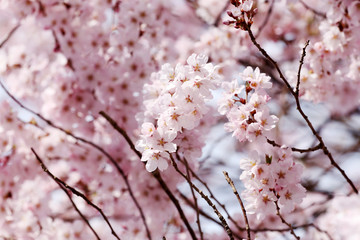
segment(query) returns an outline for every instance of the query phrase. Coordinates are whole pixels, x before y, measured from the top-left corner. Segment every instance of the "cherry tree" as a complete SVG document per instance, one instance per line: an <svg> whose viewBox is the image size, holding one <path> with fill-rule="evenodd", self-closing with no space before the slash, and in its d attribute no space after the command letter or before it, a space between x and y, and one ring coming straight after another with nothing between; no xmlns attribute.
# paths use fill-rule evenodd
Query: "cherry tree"
<svg viewBox="0 0 360 240"><path fill-rule="evenodd" d="M0 84L1 88L0 141L0 239L289 239L360 239L359 161L360 133L360 0L331 0L321 1L299 0L106 0L71 1L65 0L0 0Z"/></svg>

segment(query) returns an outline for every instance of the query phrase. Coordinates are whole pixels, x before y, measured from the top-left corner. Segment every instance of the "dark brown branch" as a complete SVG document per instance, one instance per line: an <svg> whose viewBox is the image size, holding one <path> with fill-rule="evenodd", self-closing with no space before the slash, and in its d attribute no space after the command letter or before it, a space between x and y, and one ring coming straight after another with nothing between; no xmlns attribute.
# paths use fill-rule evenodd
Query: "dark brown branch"
<svg viewBox="0 0 360 240"><path fill-rule="evenodd" d="M282 215L281 216L280 209L278 203L278 199L275 201L274 201L276 208L277 213L275 214L279 216L282 222L282 223L286 224L289 228L290 229L290 233L298 240L300 240L300 237L296 235L292 226L292 225L287 222ZM274 190L274 194L277 196L276 192Z"/></svg>
<svg viewBox="0 0 360 240"><path fill-rule="evenodd" d="M192 208L196 211L198 210L201 215L209 220L210 220L220 226L223 227L220 221L217 220L211 216L207 213L200 209L196 209L195 204L189 199L181 192L179 190L180 197Z"/></svg>
<svg viewBox="0 0 360 240"><path fill-rule="evenodd" d="M255 233L260 232L286 232L290 231L290 228L251 228L250 231ZM304 224L295 226L292 226L292 229L299 229L313 227L318 231L326 234L330 240L334 240L333 239L326 231L321 229L312 223L308 223ZM199 212L202 216L218 225L222 227L222 225L220 221L214 218L202 210L200 208ZM189 200L184 194L180 192L180 196L191 208L195 209L195 207L194 203ZM233 231L234 236L240 239L244 239L241 236L234 232ZM244 228L239 230L244 231L247 230Z"/></svg>
<svg viewBox="0 0 360 240"><path fill-rule="evenodd" d="M124 130L120 127L118 125L110 116L103 111L100 111L99 114L105 118L112 126L112 127L116 130L123 136L134 153L140 158L142 157L142 154L137 150L136 149L134 144L130 138Z"/></svg>
<svg viewBox="0 0 360 240"><path fill-rule="evenodd" d="M307 40L302 52L301 58L299 62L300 63L299 65L297 77L297 81L295 93L296 93L297 97L299 97L299 89L301 77L301 71L304 61L304 59L306 55L306 49L309 44L309 40Z"/></svg>
<svg viewBox="0 0 360 240"><path fill-rule="evenodd" d="M316 146L305 149L301 149L292 147L291 150L295 152L305 153L308 152L312 152L317 150L322 149L322 146L323 145L320 144L316 145ZM267 138L267 142L275 147L281 147L281 145L272 140L268 139Z"/></svg>
<svg viewBox="0 0 360 240"><path fill-rule="evenodd" d="M196 236L194 231L190 225L178 201L162 178L159 171L158 170L151 173L157 180L162 188L168 196L175 206L180 216L188 230L193 240L196 240ZM132 141L125 131L108 115L104 112L102 110L99 114L103 116L112 126L112 127L120 133L125 139L130 147L134 152L140 159L142 158L142 154L138 151L136 149Z"/></svg>
<svg viewBox="0 0 360 240"><path fill-rule="evenodd" d="M245 228L241 228L238 224L231 216L227 210L224 204L221 203L215 196L212 192L210 188L208 187L207 183L202 180L191 168L189 169L193 176L202 184L203 184L209 193L211 198L220 206L221 206L223 210L224 210L227 215L228 219L235 225L238 230L243 231L244 229ZM181 160L180 156L177 154L176 155L177 159L182 162L186 161L186 159L184 156L184 160Z"/></svg>
<svg viewBox="0 0 360 240"><path fill-rule="evenodd" d="M246 29L245 29L249 34L250 39L253 43L264 56L265 57L271 62L279 74L281 78L287 87L289 91L293 96L296 102L297 109L300 114L302 117L306 122L308 126L311 130L313 134L318 140L322 147L323 152L329 159L331 163L340 173L345 179L351 187L354 192L358 194L358 191L354 184L344 171L335 161L331 153L326 146L322 138L316 131L312 124L308 118L308 117L303 111L301 107L299 98L295 91L292 88L280 69L276 61L271 58L268 54L259 44L256 40L251 30L250 25L246 25Z"/></svg>
<svg viewBox="0 0 360 240"><path fill-rule="evenodd" d="M20 26L21 25L16 25L9 33L6 37L0 44L0 47L1 49L16 31Z"/></svg>
<svg viewBox="0 0 360 240"><path fill-rule="evenodd" d="M99 211L107 223L110 228L112 233L116 238L120 240L120 239L115 232L112 227L106 216L103 213L101 209L94 204L84 195L68 185L64 182L52 174L45 165L41 159L37 154L33 148L31 148L31 150L40 164L44 172L46 172L59 186L66 194L77 212L78 212L80 216L85 222L94 234L98 240L100 238L96 232L92 227L89 222L83 214L82 214L73 201L68 191L66 190L68 189L73 193L78 196L82 198L90 205Z"/></svg>
<svg viewBox="0 0 360 240"><path fill-rule="evenodd" d="M223 227L222 223L218 220L214 218L204 211L200 209L199 210L200 215L201 215L207 219L213 222L221 227ZM189 199L182 193L179 191L180 196L189 206L195 210L196 210L195 207L194 203ZM233 232L233 234L236 238L241 239L243 239L243 237L239 235L235 232ZM241 231L245 231L245 228L241 228L243 229L238 229Z"/></svg>
<svg viewBox="0 0 360 240"><path fill-rule="evenodd" d="M157 180L162 188L168 196L175 206L180 216L188 230L193 240L196 240L196 236L194 231L190 225L177 199L168 187L167 185L162 178L159 171L157 170L158 171L154 171L152 174Z"/></svg>
<svg viewBox="0 0 360 240"><path fill-rule="evenodd" d="M24 105L10 93L0 80L0 83L1 86L11 99L13 99L20 107L33 114L45 122L50 126L54 128L59 130L69 136L79 141L89 145L101 152L102 154L106 156L115 167L123 179L126 185L130 195L135 205L139 211L141 217L144 225L148 234L148 238L151 239L150 232L147 225L143 211L140 205L135 197L129 182L126 175L123 170L112 156L101 147L98 145L90 141L75 135L69 131L64 129L61 127L56 125L52 122L44 117L40 114L27 107Z"/></svg>
<svg viewBox="0 0 360 240"><path fill-rule="evenodd" d="M252 232L287 232L291 230L291 228L259 228L255 229L251 229ZM307 223L305 224L304 224L296 226L292 226L292 229L299 229L313 227L319 231L319 232L323 232L326 233L325 231L320 229L321 228L315 227L316 226L312 223ZM329 238L332 240L330 236Z"/></svg>
<svg viewBox="0 0 360 240"><path fill-rule="evenodd" d="M247 239L250 240L251 240L250 227L245 207L240 197L239 193L238 193L232 180L229 176L227 172L225 171L223 171L223 173L228 183L231 187L234 193L238 200L242 210L245 222L245 225L247 233Z"/></svg>
<svg viewBox="0 0 360 240"><path fill-rule="evenodd" d="M280 78L285 84L293 96L295 93L290 84L285 77L279 67L276 61L271 58L268 54L260 45L256 40L255 36L254 36L252 31L250 27L250 25L246 25L246 29L245 29L249 34L249 36L252 42L269 62L273 64L279 74Z"/></svg>
<svg viewBox="0 0 360 240"><path fill-rule="evenodd" d="M222 215L218 210L214 203L210 200L208 196L204 194L202 190L201 190L193 183L189 180L187 178L179 169L172 155L169 153L172 164L173 165L175 170L184 178L185 178L194 190L199 193L202 198L206 201L209 206L213 208L214 211L217 215L223 227L227 233L229 237L230 240L234 240L234 238L231 230L225 219Z"/></svg>
<svg viewBox="0 0 360 240"><path fill-rule="evenodd" d="M193 197L195 206L196 214L196 216L197 220L196 220L198 227L200 235L200 239L202 240L204 239L203 234L201 227L200 219L199 215L199 207L197 201L197 199L195 195L194 190L191 185L191 181L190 168L188 163L185 159L186 174L187 180Z"/></svg>

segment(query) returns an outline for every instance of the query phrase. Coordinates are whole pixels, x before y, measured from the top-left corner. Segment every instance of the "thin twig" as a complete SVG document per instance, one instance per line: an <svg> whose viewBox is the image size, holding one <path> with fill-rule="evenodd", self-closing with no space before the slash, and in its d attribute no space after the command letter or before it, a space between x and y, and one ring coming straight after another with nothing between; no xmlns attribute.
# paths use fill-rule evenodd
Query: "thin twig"
<svg viewBox="0 0 360 240"><path fill-rule="evenodd" d="M223 134L217 138L209 145L209 149L210 149L208 153L205 156L198 160L201 163L199 164L203 164L206 160L210 158L213 152L216 148L216 145L228 136L230 135L229 133L225 133Z"/></svg>
<svg viewBox="0 0 360 240"><path fill-rule="evenodd" d="M305 56L306 56L306 49L309 44L309 40L307 40L305 46L304 46L300 61L299 62L300 64L299 65L297 77L297 81L295 93L296 93L297 97L299 97L299 90L301 75L301 69L303 65Z"/></svg>
<svg viewBox="0 0 360 240"><path fill-rule="evenodd" d="M322 233L326 234L329 239L329 240L333 240L333 239L330 234L326 231L321 229L316 225L315 224L311 224L312 228L313 227L318 231Z"/></svg>
<svg viewBox="0 0 360 240"><path fill-rule="evenodd" d="M148 228L143 211L134 194L131 187L127 177L124 171L123 170L112 156L101 147L98 145L92 142L81 137L79 137L61 127L56 125L51 121L47 119L40 114L27 107L24 105L10 93L0 80L0 85L11 99L17 103L20 107L33 114L45 122L50 126L54 128L59 130L69 136L79 141L89 145L96 149L106 156L115 167L123 179L131 197L140 214L141 217L144 225L146 229L149 240L151 240L151 237L150 232Z"/></svg>
<svg viewBox="0 0 360 240"><path fill-rule="evenodd" d="M296 102L297 109L300 114L302 117L306 122L308 126L311 130L313 134L318 140L322 147L323 152L329 159L331 163L340 173L345 179L351 187L353 191L358 195L358 191L354 184L344 171L335 161L330 151L329 151L322 138L316 131L309 119L302 109L298 95L296 93L291 86L288 81L283 74L278 65L276 61L271 58L268 54L260 45L256 40L251 30L250 25L246 25L246 29L245 29L249 34L250 39L253 43L264 56L265 57L271 62L279 74L280 77L283 81L287 87L289 91L293 96Z"/></svg>
<svg viewBox="0 0 360 240"><path fill-rule="evenodd" d="M204 217L222 227L223 227L223 226L220 221L214 218L207 213L200 209L198 209L200 214ZM181 198L192 208L195 210L197 210L194 203L189 199L181 192L178 189Z"/></svg>
<svg viewBox="0 0 360 240"><path fill-rule="evenodd" d="M167 185L162 178L159 171L157 170L158 171L154 171L152 174L157 180L162 188L168 196L175 206L180 216L188 230L193 240L196 240L196 236L194 231L188 221L177 199L168 187Z"/></svg>
<svg viewBox="0 0 360 240"><path fill-rule="evenodd" d="M200 219L199 215L199 207L197 201L197 199L195 195L194 190L191 185L191 182L190 167L187 161L185 159L186 174L188 183L193 197L196 211L196 216L197 220L196 220L198 227L200 235L200 239L202 240L204 239L203 234L201 227Z"/></svg>
<svg viewBox="0 0 360 240"><path fill-rule="evenodd" d="M291 230L290 226L287 228L251 228L250 231L255 233L262 232L287 232ZM312 223L308 223L304 224L295 226L292 226L292 229L299 229L313 227L319 231L324 233L328 236L330 240L334 240L333 239L326 231L321 229ZM214 218L202 210L200 209L199 213L204 217L209 220L222 227L222 225L220 221ZM179 192L181 197L190 207L194 209L195 207L194 203L191 202L183 193ZM234 232L233 233L234 236L240 239L244 239L241 236ZM245 231L246 229L245 228L240 231Z"/></svg>
<svg viewBox="0 0 360 240"><path fill-rule="evenodd" d="M222 224L223 228L224 228L228 235L230 240L234 240L234 238L231 230L225 219L222 215L218 210L214 203L210 200L208 196L203 193L203 191L198 188L195 184L190 181L189 182L189 183L195 191L199 193L201 197L205 200L210 207L212 207L214 211L217 215ZM181 172L178 167L172 155L169 153L172 164L173 165L175 170L184 178L187 180L187 178L184 173Z"/></svg>
<svg viewBox="0 0 360 240"><path fill-rule="evenodd" d="M271 3L267 12L267 14L263 22L259 28L257 34L256 33L256 38L260 35L262 31L265 27L269 21L269 19L271 15L273 8L275 0L271 0Z"/></svg>
<svg viewBox="0 0 360 240"><path fill-rule="evenodd" d="M120 240L116 233L113 229L110 223L107 218L99 207L94 204L84 195L68 185L64 182L55 176L51 173L38 155L32 147L31 150L40 164L44 172L46 172L59 186L66 194L71 202L75 209L93 232L97 239L101 239L100 238L96 232L92 227L89 222L83 214L82 214L73 201L68 191L66 190L68 189L73 193L78 196L82 198L90 205L99 211L110 228L112 233L116 238Z"/></svg>
<svg viewBox="0 0 360 240"><path fill-rule="evenodd" d="M105 118L110 124L116 130L123 136L134 153L140 158L142 157L142 154L137 150L136 149L134 144L128 135L125 130L124 130L119 126L118 125L108 114L103 111L100 111L99 114Z"/></svg>
<svg viewBox="0 0 360 240"><path fill-rule="evenodd" d="M196 240L196 236L194 231L190 225L178 201L162 178L159 171L157 170L151 173L157 180L162 188L168 196L175 206L178 211L179 214L184 223L193 239ZM103 116L112 126L112 127L120 133L125 139L130 147L133 151L140 159L142 158L142 154L138 151L136 150L135 146L130 138L127 134L109 115L102 111L99 114Z"/></svg>
<svg viewBox="0 0 360 240"><path fill-rule="evenodd" d="M306 9L311 11L316 15L320 16L322 18L326 18L326 14L318 11L312 8L308 5L302 0L300 0L300 4L301 2L302 4Z"/></svg>
<svg viewBox="0 0 360 240"><path fill-rule="evenodd" d="M276 209L277 213L276 213L280 218L282 222L282 223L286 224L289 228L290 229L290 233L298 240L300 240L300 237L296 235L292 226L292 225L287 222L281 214L280 212L280 208L278 204L278 199L275 201L274 202L276 206ZM277 195L275 191L274 193L276 195Z"/></svg>
<svg viewBox="0 0 360 240"><path fill-rule="evenodd" d="M245 222L245 225L247 233L247 239L250 240L251 240L250 226L249 223L247 216L246 210L244 205L240 197L239 193L238 193L232 180L229 176L227 172L225 171L223 171L224 176L228 183L231 187L238 200L242 210Z"/></svg>
<svg viewBox="0 0 360 240"><path fill-rule="evenodd" d="M303 153L316 151L317 150L322 149L322 146L319 142L319 144L313 147L310 147L306 149L301 149L293 147L291 149L292 151L297 152ZM276 147L281 147L281 145L272 140L268 139L267 138L267 142L272 145Z"/></svg>
<svg viewBox="0 0 360 240"><path fill-rule="evenodd" d="M215 196L211 190L208 186L206 182L204 181L190 168L190 170L193 176L202 184L203 184L209 193L211 198L220 206L221 206L223 210L224 210L227 215L228 219L235 225L238 230L242 231L245 229L238 225L237 221L234 220L229 213L226 208L225 205L220 202ZM184 160L181 160L181 159L177 152L176 155L176 156L179 161L182 162L186 161L186 159L184 156Z"/></svg>
<svg viewBox="0 0 360 240"><path fill-rule="evenodd" d="M223 227L222 223L218 220L211 216L203 210L199 209L199 211L200 215L213 222L221 227ZM186 197L183 193L178 190L180 196L188 205L189 206L195 210L195 206L193 202L191 202L191 200ZM233 231L233 235L237 238L242 240L245 237L240 236L238 233L234 232ZM238 229L241 231L245 231L245 228L241 228L243 229Z"/></svg>
<svg viewBox="0 0 360 240"><path fill-rule="evenodd" d="M251 231L256 233L257 232L287 232L291 230L290 226L289 228L256 228L251 229ZM312 223L308 223L304 224L296 226L291 226L293 230L298 229L313 227L315 225Z"/></svg>
<svg viewBox="0 0 360 240"><path fill-rule="evenodd" d="M249 36L251 40L253 43L263 55L265 58L273 64L279 74L280 79L284 82L287 87L292 94L293 96L295 93L290 84L285 77L279 67L276 61L271 58L268 54L260 45L256 40L255 36L254 36L252 31L250 27L250 25L246 25L246 29L245 29L249 34Z"/></svg>
<svg viewBox="0 0 360 240"><path fill-rule="evenodd" d="M17 25L10 31L6 37L0 44L0 48L2 48L11 37L20 26L20 24Z"/></svg>

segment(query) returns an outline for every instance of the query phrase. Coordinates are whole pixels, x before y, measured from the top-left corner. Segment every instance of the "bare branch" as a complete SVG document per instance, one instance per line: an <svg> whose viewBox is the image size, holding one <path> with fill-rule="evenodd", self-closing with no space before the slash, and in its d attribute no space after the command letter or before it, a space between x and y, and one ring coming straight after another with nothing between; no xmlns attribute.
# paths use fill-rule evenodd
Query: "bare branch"
<svg viewBox="0 0 360 240"><path fill-rule="evenodd" d="M304 59L306 55L306 49L309 44L309 40L307 40L305 46L304 46L300 61L299 63L300 63L299 65L297 77L297 81L295 93L296 93L297 97L299 97L299 90L301 75L301 69L303 65Z"/></svg>
<svg viewBox="0 0 360 240"><path fill-rule="evenodd" d="M249 222L247 216L246 210L242 201L239 194L238 193L233 182L226 171L223 171L223 173L227 181L231 187L239 202L242 210L245 222L246 229L247 233L247 239L250 240L251 240L250 227Z"/></svg>
<svg viewBox="0 0 360 240"><path fill-rule="evenodd" d="M280 209L278 204L278 200L274 201L274 202L276 206L276 209L277 213L276 213L280 218L282 222L282 223L286 224L289 228L292 235L298 240L300 240L300 237L296 235L292 226L292 225L287 222L282 215L281 216ZM274 194L277 195L275 191L274 190Z"/></svg>
<svg viewBox="0 0 360 240"><path fill-rule="evenodd" d="M151 173L157 180L162 188L168 196L175 206L178 211L180 216L187 228L190 234L194 240L196 240L196 236L194 231L190 225L178 201L162 178L159 171L158 170ZM137 151L132 141L125 131L107 114L105 112L101 111L99 114L103 116L112 126L112 127L120 133L125 139L131 148L137 156L141 159L142 155L139 151Z"/></svg>
<svg viewBox="0 0 360 240"><path fill-rule="evenodd" d="M287 232L291 230L289 227L287 228L251 228L250 231L255 233L260 232ZM294 226L292 226L292 229L305 229L310 227L314 227L317 231L324 233L328 236L329 240L333 240L333 239L329 234L329 233L324 230L320 229L319 227L312 223L305 223L305 224ZM202 216L220 226L222 226L221 222L200 209L199 212ZM189 200L184 194L180 192L180 196L188 205L194 209L195 209L195 207L194 203ZM233 233L234 236L240 239L244 239L241 236L234 232ZM246 229L244 228L239 230L241 231L245 231Z"/></svg>
<svg viewBox="0 0 360 240"><path fill-rule="evenodd" d="M16 31L20 26L20 24L19 24L15 26L9 33L6 37L0 44L0 47L1 49Z"/></svg>
<svg viewBox="0 0 360 240"><path fill-rule="evenodd" d="M319 142L319 144L313 147L312 147L305 149L301 149L292 147L291 150L295 152L305 153L306 152L312 152L317 150L322 149L322 146ZM267 138L267 142L275 147L281 147L281 145L272 140L268 139Z"/></svg>
<svg viewBox="0 0 360 240"><path fill-rule="evenodd" d="M223 227L222 223L218 220L214 218L207 213L200 209L199 210L200 215L201 215L207 219L213 222L221 227ZM193 202L191 202L191 200L187 198L184 194L179 191L180 196L189 206L195 210L195 206ZM233 232L233 234L236 238L241 239L243 239L243 237L238 234L239 233ZM238 230L241 231L245 231L245 228L242 228Z"/></svg>
<svg viewBox="0 0 360 240"><path fill-rule="evenodd" d="M227 233L229 237L230 240L234 240L234 238L232 232L225 219L222 215L218 210L217 208L209 198L208 196L204 194L202 190L201 190L193 183L189 180L187 178L182 172L178 169L177 164L174 159L172 155L169 153L172 164L177 172L184 178L189 181L188 182L190 185L191 183L192 188L199 193L202 198L206 201L209 206L213 208L214 211L217 215L223 227Z"/></svg>
<svg viewBox="0 0 360 240"><path fill-rule="evenodd" d="M190 168L191 169L189 169L193 176L202 184L203 184L209 193L211 198L220 206L221 206L223 210L224 210L227 215L228 219L235 225L238 230L243 231L245 228L240 227L236 221L232 218L224 204L221 203L215 196L211 190L208 186L206 182L204 181ZM182 162L186 161L186 159L184 156L184 160L181 160L180 156L177 154L176 155L177 159Z"/></svg>
<svg viewBox="0 0 360 240"><path fill-rule="evenodd" d="M137 150L136 149L134 144L128 135L125 130L124 130L120 127L118 125L110 116L103 111L100 111L99 114L105 118L112 126L112 127L120 133L125 139L130 147L136 155L137 155L140 159L142 154Z"/></svg>
<svg viewBox="0 0 360 240"><path fill-rule="evenodd" d="M185 159L186 174L187 180L190 187L191 192L194 200L195 207L197 220L196 220L198 227L200 235L201 240L203 240L204 239L203 234L201 227L200 219L199 215L199 207L197 201L197 199L195 195L194 190L191 185L192 180L191 182L190 168L188 163Z"/></svg>
<svg viewBox="0 0 360 240"><path fill-rule="evenodd" d="M110 228L112 233L116 238L120 240L116 233L112 227L108 219L100 208L91 202L86 196L70 186L63 181L52 174L45 165L33 148L31 148L31 149L42 168L44 172L46 172L59 186L66 194L70 200L75 209L93 232L97 239L100 239L96 232L92 227L84 215L82 214L73 201L68 191L66 190L68 189L74 194L82 198L91 206L97 210L103 217L106 222Z"/></svg>

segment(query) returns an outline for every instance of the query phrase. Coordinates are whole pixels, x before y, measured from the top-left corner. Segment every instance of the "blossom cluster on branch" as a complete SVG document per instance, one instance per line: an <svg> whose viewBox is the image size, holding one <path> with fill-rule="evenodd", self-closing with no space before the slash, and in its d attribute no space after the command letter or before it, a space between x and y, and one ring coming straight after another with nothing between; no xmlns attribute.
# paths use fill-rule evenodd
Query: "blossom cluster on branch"
<svg viewBox="0 0 360 240"><path fill-rule="evenodd" d="M207 63L207 56L192 54L187 60L188 65L183 66L179 64L174 68L169 64L164 64L160 72L152 75L152 84L145 85L146 97L145 105L146 109L144 113L148 121L143 123L141 129L141 139L137 144L137 149L142 152L142 161L145 161L147 170L151 172L157 169L163 170L167 168L169 159L169 153L176 152L178 146L173 142L177 136L177 133L186 130L191 130L198 126L201 120L207 112L206 101L212 98L210 90L215 89L219 79L216 69L211 63ZM151 122L155 122L155 125Z"/></svg>

